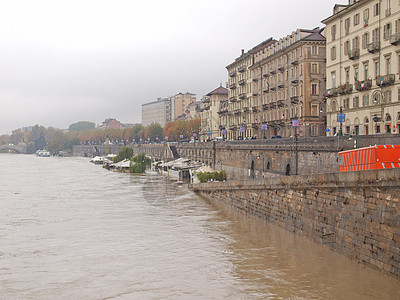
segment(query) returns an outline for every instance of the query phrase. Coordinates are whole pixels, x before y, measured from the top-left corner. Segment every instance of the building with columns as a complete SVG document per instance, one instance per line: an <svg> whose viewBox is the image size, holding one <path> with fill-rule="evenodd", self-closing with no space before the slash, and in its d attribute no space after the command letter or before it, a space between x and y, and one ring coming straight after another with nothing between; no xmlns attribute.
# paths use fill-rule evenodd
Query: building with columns
<svg viewBox="0 0 400 300"><path fill-rule="evenodd" d="M351 0L346 4L337 4L333 9L333 14L321 22L326 23L327 52L327 121L328 135L334 135L340 133L358 135L367 135L379 133L400 133L400 82L399 78L400 66L400 1L394 0ZM344 114L343 122L338 122L338 113Z"/></svg>

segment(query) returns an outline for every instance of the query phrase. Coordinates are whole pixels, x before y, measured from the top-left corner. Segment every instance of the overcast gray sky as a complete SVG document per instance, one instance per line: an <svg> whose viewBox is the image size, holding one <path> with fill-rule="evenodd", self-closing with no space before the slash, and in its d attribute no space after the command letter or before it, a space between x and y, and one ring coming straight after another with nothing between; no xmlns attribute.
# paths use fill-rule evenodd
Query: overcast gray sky
<svg viewBox="0 0 400 300"><path fill-rule="evenodd" d="M70 124L81 120L99 123L110 116L126 123L141 122L141 104L181 92L193 92L199 98L228 80L226 66L239 56L241 49L247 50L269 37L280 38L299 28L311 29L318 26L322 27L321 20L331 15L334 4L348 2L331 0L294 0L278 1L256 0L112 0L35 0L0 0L0 134L9 133L14 129L37 124L49 127L67 128Z"/></svg>

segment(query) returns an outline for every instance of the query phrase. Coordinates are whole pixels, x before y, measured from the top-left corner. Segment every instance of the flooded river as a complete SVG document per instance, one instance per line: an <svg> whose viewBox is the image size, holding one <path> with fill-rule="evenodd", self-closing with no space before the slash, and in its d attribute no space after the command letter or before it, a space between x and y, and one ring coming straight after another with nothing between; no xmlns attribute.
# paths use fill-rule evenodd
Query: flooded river
<svg viewBox="0 0 400 300"><path fill-rule="evenodd" d="M85 158L46 158L27 155L0 154L0 299L400 299L400 282L354 262L325 248L228 207L217 206L198 197L185 187L166 182L165 178L156 174L134 175L111 172L89 163Z"/></svg>

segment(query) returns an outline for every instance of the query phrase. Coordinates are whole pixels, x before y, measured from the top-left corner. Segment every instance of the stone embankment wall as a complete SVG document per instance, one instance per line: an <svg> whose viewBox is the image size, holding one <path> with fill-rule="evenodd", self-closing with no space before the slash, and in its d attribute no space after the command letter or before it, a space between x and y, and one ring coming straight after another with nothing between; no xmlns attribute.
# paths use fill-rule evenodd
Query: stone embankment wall
<svg viewBox="0 0 400 300"><path fill-rule="evenodd" d="M224 202L248 213L258 216L291 232L302 235L318 243L326 245L338 252L366 265L385 272L400 279L400 169L323 174L304 176L279 177L261 180L219 182L191 185L191 188L201 196L211 201Z"/></svg>

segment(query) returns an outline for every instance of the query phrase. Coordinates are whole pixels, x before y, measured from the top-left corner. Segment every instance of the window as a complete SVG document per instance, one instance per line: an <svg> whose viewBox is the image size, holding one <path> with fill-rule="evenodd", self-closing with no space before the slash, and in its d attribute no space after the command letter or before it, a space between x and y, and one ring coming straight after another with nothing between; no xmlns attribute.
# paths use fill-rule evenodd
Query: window
<svg viewBox="0 0 400 300"><path fill-rule="evenodd" d="M311 66L311 73L314 74L318 74L318 65L317 63L313 63Z"/></svg>
<svg viewBox="0 0 400 300"><path fill-rule="evenodd" d="M368 80L368 64L364 64L364 80Z"/></svg>
<svg viewBox="0 0 400 300"><path fill-rule="evenodd" d="M345 35L348 35L350 31L349 28L350 30L350 18L346 18L344 24L345 31Z"/></svg>
<svg viewBox="0 0 400 300"><path fill-rule="evenodd" d="M374 16L378 16L380 13L380 7L379 2L374 5L374 10L373 8L374 12Z"/></svg>
<svg viewBox="0 0 400 300"><path fill-rule="evenodd" d="M318 84L314 83L312 85L312 95L318 95Z"/></svg>
<svg viewBox="0 0 400 300"><path fill-rule="evenodd" d="M378 77L380 74L379 66L379 62L377 59L374 63L375 71L374 69L375 73L375 77Z"/></svg>
<svg viewBox="0 0 400 300"><path fill-rule="evenodd" d="M384 103L391 103L392 101L392 94L390 89L389 91L385 91L384 96Z"/></svg>
<svg viewBox="0 0 400 300"><path fill-rule="evenodd" d="M358 67L354 67L354 73L355 81L358 81L359 77L359 68Z"/></svg>
<svg viewBox="0 0 400 300"><path fill-rule="evenodd" d="M386 72L388 75L391 74L391 59L392 58L388 57L386 59Z"/></svg>
<svg viewBox="0 0 400 300"><path fill-rule="evenodd" d="M336 48L334 45L331 49L331 60L335 60L336 58Z"/></svg>
<svg viewBox="0 0 400 300"><path fill-rule="evenodd" d="M333 41L336 39L336 25L333 25L331 29L332 42Z"/></svg>
<svg viewBox="0 0 400 300"><path fill-rule="evenodd" d="M369 34L367 31L362 37L362 48L365 49L366 49L368 44L370 43L369 38Z"/></svg>
<svg viewBox="0 0 400 300"><path fill-rule="evenodd" d="M354 22L354 26L359 25L360 21L360 14L358 13L356 15L355 13L353 20Z"/></svg>
<svg viewBox="0 0 400 300"><path fill-rule="evenodd" d="M332 83L332 88L336 88L336 73L334 72L331 73Z"/></svg>
<svg viewBox="0 0 400 300"><path fill-rule="evenodd" d="M334 99L331 103L331 111L333 112L337 111L337 104L335 100Z"/></svg>
<svg viewBox="0 0 400 300"><path fill-rule="evenodd" d="M345 99L343 99L343 108L345 109L349 109L349 103L350 101L349 100L351 99L347 98Z"/></svg>
<svg viewBox="0 0 400 300"><path fill-rule="evenodd" d="M311 107L311 115L314 116L318 116L319 114L318 109L318 105L316 104L312 104Z"/></svg>
<svg viewBox="0 0 400 300"><path fill-rule="evenodd" d="M353 108L358 108L359 106L359 97L357 96L358 97L354 97L353 100Z"/></svg>
<svg viewBox="0 0 400 300"><path fill-rule="evenodd" d="M353 37L353 49L359 49L359 38L357 35L354 39Z"/></svg>
<svg viewBox="0 0 400 300"><path fill-rule="evenodd" d="M346 41L344 44L344 54L345 56L349 54L350 48L350 41Z"/></svg>
<svg viewBox="0 0 400 300"><path fill-rule="evenodd" d="M379 42L380 38L380 31L379 27L375 29L374 29L372 33L372 42Z"/></svg>
<svg viewBox="0 0 400 300"><path fill-rule="evenodd" d="M369 10L368 8L363 11L363 17L364 25L365 27L368 23L369 15Z"/></svg>
<svg viewBox="0 0 400 300"><path fill-rule="evenodd" d="M312 46L311 51L312 49L312 55L318 55L318 51L317 53L318 49L317 51L317 46Z"/></svg>
<svg viewBox="0 0 400 300"><path fill-rule="evenodd" d="M345 70L345 75L346 83L349 83L350 81L350 69L348 68L346 69Z"/></svg>
<svg viewBox="0 0 400 300"><path fill-rule="evenodd" d="M365 107L369 106L369 95L367 94L365 95L363 95L363 106Z"/></svg>
<svg viewBox="0 0 400 300"><path fill-rule="evenodd" d="M398 101L400 101L400 88L398 88Z"/></svg>
<svg viewBox="0 0 400 300"><path fill-rule="evenodd" d="M386 40L390 39L391 35L391 31L392 31L391 27L391 23L386 23L388 24L384 25L384 40Z"/></svg>

